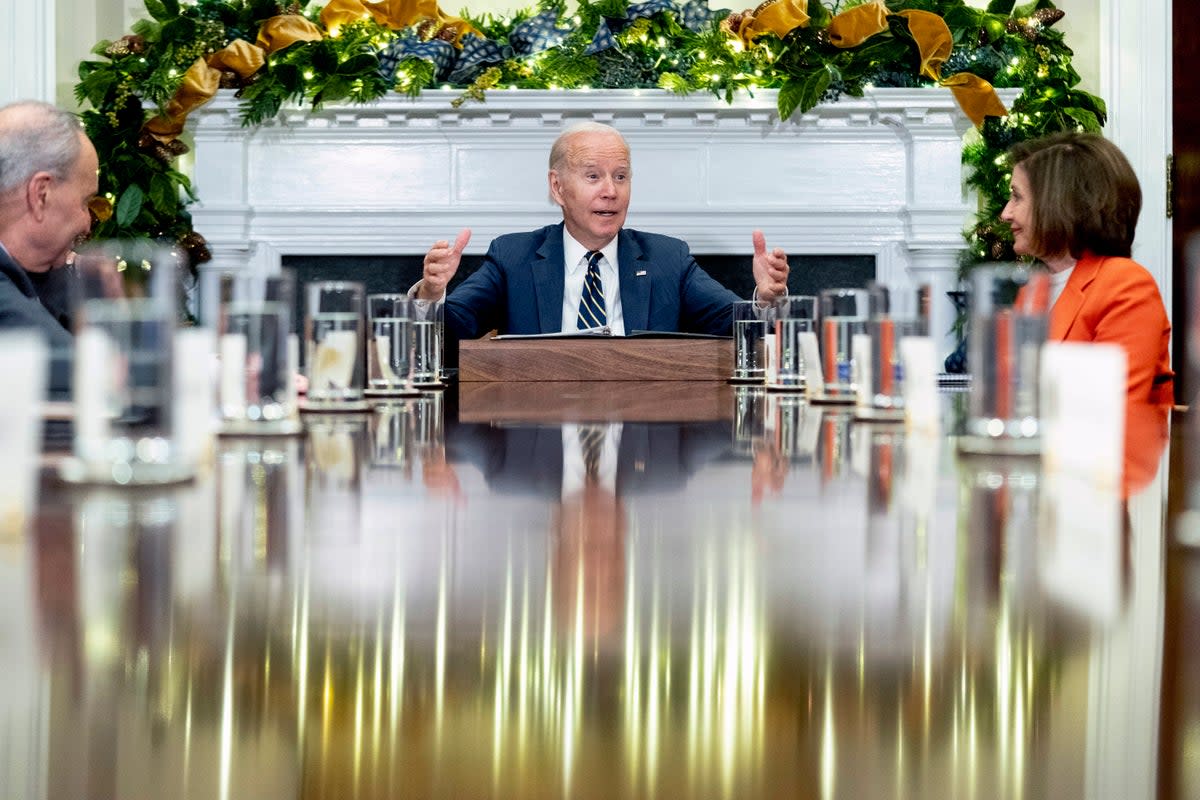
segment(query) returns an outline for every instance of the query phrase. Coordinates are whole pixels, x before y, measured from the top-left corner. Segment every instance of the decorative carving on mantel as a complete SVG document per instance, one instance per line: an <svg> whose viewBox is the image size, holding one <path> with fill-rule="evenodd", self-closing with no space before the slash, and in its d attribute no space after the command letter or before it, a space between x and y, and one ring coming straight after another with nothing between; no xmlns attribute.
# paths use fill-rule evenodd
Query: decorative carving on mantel
<svg viewBox="0 0 1200 800"><path fill-rule="evenodd" d="M862 98L844 98L781 123L773 90L738 97L732 105L709 95L678 96L658 90L491 91L486 102L452 107L457 91L427 91L414 100L396 94L370 105L286 109L263 126L242 127L236 98L224 91L188 119L195 143L194 182L200 201L192 208L195 228L206 237L215 256L208 270L277 269L281 254L335 255L421 254L437 239L451 239L463 227L473 228L469 252L482 252L496 234L539 227L560 218L545 188L549 144L565 126L587 119L615 125L631 144L634 178L628 226L685 238L695 253L750 253L750 231L764 229L769 243L796 254L870 254L876 256L877 278L897 287L933 282L935 291L951 288L973 208L962 186L961 139L970 126L947 89L872 89ZM948 302L934 309L933 330L947 330L954 313Z"/></svg>

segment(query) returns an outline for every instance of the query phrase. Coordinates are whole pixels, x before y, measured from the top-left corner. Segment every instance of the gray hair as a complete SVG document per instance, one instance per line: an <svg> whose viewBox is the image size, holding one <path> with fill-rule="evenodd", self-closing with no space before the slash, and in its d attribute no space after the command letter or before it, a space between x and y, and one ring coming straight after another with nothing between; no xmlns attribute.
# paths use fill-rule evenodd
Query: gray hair
<svg viewBox="0 0 1200 800"><path fill-rule="evenodd" d="M570 154L570 140L579 135L587 133L602 133L614 136L621 141L627 154L630 150L623 136L615 127L594 121L583 121L570 126L557 137L551 149L549 160L549 169L554 170L560 170L568 159Z"/></svg>
<svg viewBox="0 0 1200 800"><path fill-rule="evenodd" d="M0 107L0 195L4 195L29 181L37 172L48 172L58 178L66 178L80 156L82 125L75 115L44 102L27 100Z"/></svg>

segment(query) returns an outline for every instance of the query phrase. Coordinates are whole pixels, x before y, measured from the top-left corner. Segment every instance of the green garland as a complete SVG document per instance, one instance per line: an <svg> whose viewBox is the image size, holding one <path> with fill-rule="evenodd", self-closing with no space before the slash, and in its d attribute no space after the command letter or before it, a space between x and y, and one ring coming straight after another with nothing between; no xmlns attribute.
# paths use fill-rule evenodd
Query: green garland
<svg viewBox="0 0 1200 800"><path fill-rule="evenodd" d="M676 93L711 92L731 102L737 91L776 88L781 118L845 96L861 96L867 87L926 86L934 82L920 74L920 55L903 17L888 17L890 28L847 50L831 45L826 28L832 16L865 0L808 1L809 25L779 37L766 33L745 46L720 29L721 13L699 31L684 28L670 10L629 21L627 0L581 0L572 17L566 14L563 0L544 0L541 8L506 17L465 15L464 20L489 39L506 42L514 27L540 13L554 10L566 35L556 47L525 56L512 54L478 72L457 102L484 100L487 89L510 86L523 89L660 87ZM208 257L202 237L195 233L186 206L194 198L188 178L172 166L187 146L176 139L150 136L144 129L152 108L166 107L191 64L240 38L253 43L263 22L282 13L301 14L316 24L322 4L283 6L275 0L144 0L150 18L135 23L132 33L114 42L100 42L92 52L104 59L81 62L76 97L91 108L82 117L101 158L101 194L110 201L111 213L101 212L93 232L98 237L150 237L177 240L190 252L193 266ZM952 33L955 48L942 67L943 78L965 70L998 86L1025 89L1005 118L990 117L962 152L970 186L978 190L981 211L968 233L964 266L978 261L1012 258L1010 232L997 218L1007 198L1009 173L1003 154L1013 143L1062 130L1098 131L1106 120L1104 101L1079 89L1071 51L1052 25L1064 15L1047 0L1014 7L1014 0L995 0L983 11L958 0L886 0L889 13L912 9L940 14ZM298 42L271 54L262 70L244 79L231 72L222 74L222 86L237 89L244 125L256 125L274 116L285 103L367 103L395 90L412 96L442 84L433 61L412 57L400 60L390 81L380 69L380 54L400 37L429 41L446 32L432 19L399 32L367 19L342 26L336 36ZM602 19L615 34L616 46L592 55L584 53Z"/></svg>

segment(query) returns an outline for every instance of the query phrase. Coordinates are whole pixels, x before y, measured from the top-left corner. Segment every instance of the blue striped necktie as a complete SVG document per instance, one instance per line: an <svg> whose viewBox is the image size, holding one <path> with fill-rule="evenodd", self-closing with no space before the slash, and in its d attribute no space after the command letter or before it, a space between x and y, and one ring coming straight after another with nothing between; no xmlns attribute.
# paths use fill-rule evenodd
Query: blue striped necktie
<svg viewBox="0 0 1200 800"><path fill-rule="evenodd" d="M595 424L579 425L578 433L585 471L585 477L589 483L595 483L599 478L599 469L606 431L604 426Z"/></svg>
<svg viewBox="0 0 1200 800"><path fill-rule="evenodd" d="M590 251L585 255L588 261L581 300L577 317L577 328L581 330L589 328L606 326L607 322L607 317L602 283L600 274L599 263L602 253L598 251Z"/></svg>

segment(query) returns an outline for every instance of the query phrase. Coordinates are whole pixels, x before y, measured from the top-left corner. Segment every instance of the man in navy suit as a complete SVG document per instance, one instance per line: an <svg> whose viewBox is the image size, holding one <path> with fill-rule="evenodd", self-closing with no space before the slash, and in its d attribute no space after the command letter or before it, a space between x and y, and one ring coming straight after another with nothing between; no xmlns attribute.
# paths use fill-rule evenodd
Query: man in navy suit
<svg viewBox="0 0 1200 800"><path fill-rule="evenodd" d="M456 338L476 338L493 329L503 333L550 333L603 324L616 336L637 330L694 332L727 335L731 328L732 303L739 298L699 268L685 243L677 239L623 228L631 193L630 152L619 131L598 123L583 123L565 130L552 146L548 179L551 196L562 209L563 222L530 232L500 236L494 240L480 268L446 298L445 319L449 333ZM422 281L414 288L415 297L439 300L458 267L471 230L465 228L453 243L438 241L425 256ZM767 304L786 292L788 268L786 254L778 248L768 252L762 232L753 232L756 299ZM598 319L582 312L591 295L602 295Z"/></svg>

